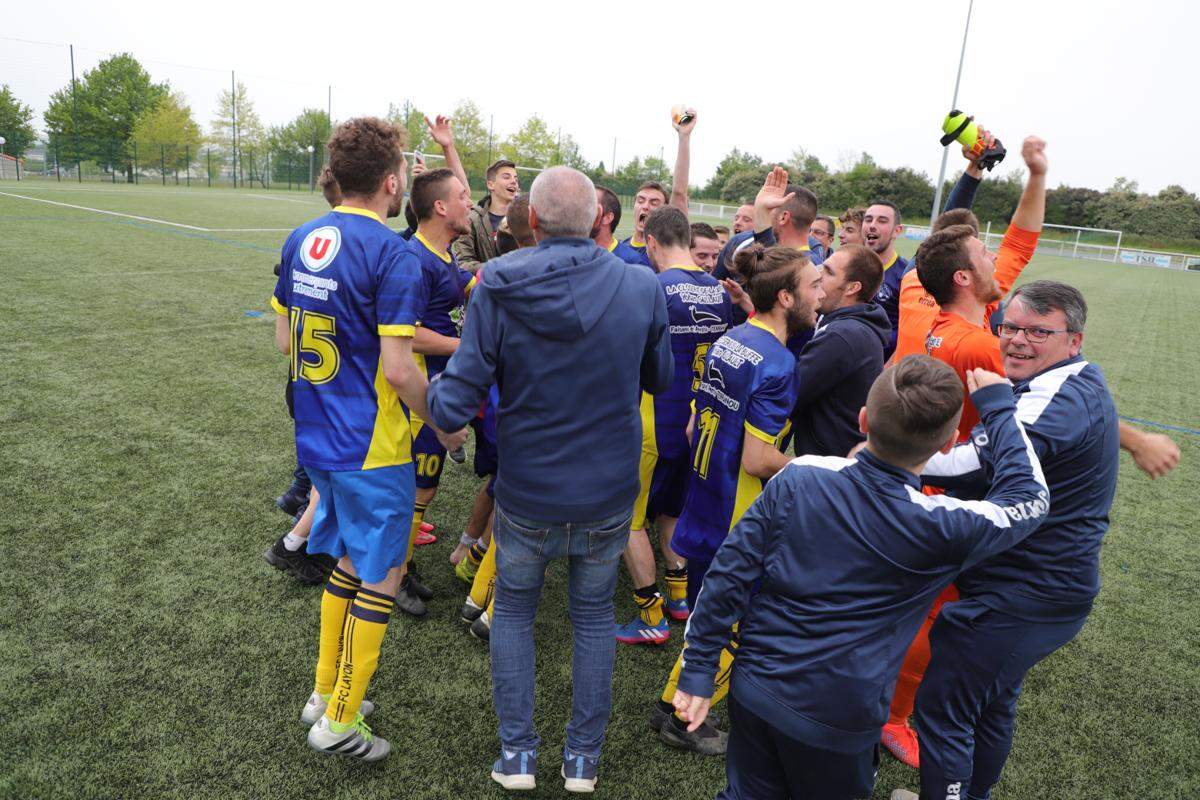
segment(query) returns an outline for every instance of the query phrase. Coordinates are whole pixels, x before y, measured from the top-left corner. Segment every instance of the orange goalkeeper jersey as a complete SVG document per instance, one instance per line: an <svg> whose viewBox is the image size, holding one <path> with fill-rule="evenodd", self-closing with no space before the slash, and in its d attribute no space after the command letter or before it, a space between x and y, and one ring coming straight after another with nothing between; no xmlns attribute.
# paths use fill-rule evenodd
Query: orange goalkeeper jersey
<svg viewBox="0 0 1200 800"><path fill-rule="evenodd" d="M992 334L987 322L999 304L989 304L985 313L983 326L976 326L956 314L942 312L937 303L924 289L914 267L901 282L897 346L892 363L908 355L926 353L952 366L966 387L965 377L967 370L978 367L1003 374L998 338ZM1006 295L1032 257L1039 238L1039 232L1029 231L1010 225L999 248L995 266L995 278L1002 295ZM970 400L966 398L959 428L960 440L965 440L979 419L978 414Z"/></svg>
<svg viewBox="0 0 1200 800"><path fill-rule="evenodd" d="M903 278L900 289L898 334L893 363L908 355L925 353L927 336L940 309L938 305L921 284L916 269L912 267ZM999 248L995 266L995 277L1002 294L1007 295L1021 272L1031 259L1040 234L1010 225ZM988 306L986 317L990 317L996 306Z"/></svg>

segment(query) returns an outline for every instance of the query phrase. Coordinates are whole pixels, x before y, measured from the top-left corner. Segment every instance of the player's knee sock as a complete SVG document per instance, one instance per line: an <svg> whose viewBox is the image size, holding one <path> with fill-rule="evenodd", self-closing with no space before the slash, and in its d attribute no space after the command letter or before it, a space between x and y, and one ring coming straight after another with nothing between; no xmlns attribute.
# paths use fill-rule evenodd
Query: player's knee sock
<svg viewBox="0 0 1200 800"><path fill-rule="evenodd" d="M369 682L376 668L394 599L386 594L360 588L347 616L343 636L344 652L334 689L325 714L335 726L347 726L354 722Z"/></svg>
<svg viewBox="0 0 1200 800"><path fill-rule="evenodd" d="M687 568L685 566L678 569L669 569L665 571L665 579L668 591L668 597L673 603L687 598Z"/></svg>
<svg viewBox="0 0 1200 800"><path fill-rule="evenodd" d="M467 556L474 565L479 566L484 559L489 548L477 540L469 549Z"/></svg>
<svg viewBox="0 0 1200 800"><path fill-rule="evenodd" d="M326 583L321 602L321 621L318 659L315 677L315 691L327 698L332 691L340 665L343 647L343 633L346 619L352 604L361 586L360 580L336 566Z"/></svg>
<svg viewBox="0 0 1200 800"><path fill-rule="evenodd" d="M416 538L422 524L424 515L428 507L429 503L423 503L418 501L414 503L414 509L405 561L411 561L415 545Z"/></svg>
<svg viewBox="0 0 1200 800"><path fill-rule="evenodd" d="M735 631L730 641L722 650L719 659L718 671L714 681L714 692L711 702L711 706L715 706L727 696L729 689L729 681L732 667L738 645ZM662 706L666 711L666 706L672 703L676 692L683 661L683 651L681 651L672 669L661 697Z"/></svg>
<svg viewBox="0 0 1200 800"><path fill-rule="evenodd" d="M673 707L673 701L677 688L683 661L683 653L682 650L674 663L661 696L661 701L666 704Z"/></svg>
<svg viewBox="0 0 1200 800"><path fill-rule="evenodd" d="M479 607L489 607L493 596L496 572L496 546L488 548L481 561L473 580L470 595L472 601Z"/></svg>
<svg viewBox="0 0 1200 800"><path fill-rule="evenodd" d="M721 651L719 659L718 670L714 680L714 691L710 706L716 706L728 695L731 672L738 645L736 635Z"/></svg>
<svg viewBox="0 0 1200 800"><path fill-rule="evenodd" d="M640 616L645 625L652 626L660 625L663 618L663 599L655 585L651 585L637 589L634 593L634 599L638 607Z"/></svg>

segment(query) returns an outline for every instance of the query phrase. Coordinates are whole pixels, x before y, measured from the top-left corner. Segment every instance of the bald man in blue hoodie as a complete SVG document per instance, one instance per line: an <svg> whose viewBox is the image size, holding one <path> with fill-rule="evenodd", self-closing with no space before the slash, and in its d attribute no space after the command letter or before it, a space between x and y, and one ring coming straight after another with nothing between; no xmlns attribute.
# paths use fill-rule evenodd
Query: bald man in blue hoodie
<svg viewBox="0 0 1200 800"><path fill-rule="evenodd" d="M499 387L498 450L494 535L497 552L497 580L490 642L494 704L499 720L501 755L493 765L492 777L506 789L534 789L539 739L533 727L535 671L533 624L547 564L557 558L569 558L569 611L574 629L572 718L567 727L562 773L567 791L590 791L595 787L600 752L611 707L612 669L616 644L613 600L619 559L625 547L636 493L641 445L640 392L659 393L670 387L673 370L665 295L652 271L628 265L587 238L600 212L592 182L577 170L556 166L543 172L530 187L530 225L539 244L491 261L473 295L460 346L427 395L434 421L459 420L458 429L474 416L492 383Z"/></svg>

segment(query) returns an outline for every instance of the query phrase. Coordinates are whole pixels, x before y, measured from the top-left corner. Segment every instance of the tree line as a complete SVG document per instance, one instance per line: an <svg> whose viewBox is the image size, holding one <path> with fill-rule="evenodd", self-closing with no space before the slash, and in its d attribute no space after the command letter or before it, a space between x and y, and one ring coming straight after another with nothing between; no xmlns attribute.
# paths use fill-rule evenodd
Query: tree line
<svg viewBox="0 0 1200 800"><path fill-rule="evenodd" d="M264 126L242 82L221 92L205 133L183 95L153 77L131 54L123 53L104 60L83 74L72 91L70 82L51 95L43 119L49 147L66 158L89 161L132 182L139 163L165 171L180 170L200 162L202 148L218 154L218 170L232 163L253 182L267 163L307 176L311 146L318 165L332 126L326 109L305 108L284 125ZM734 204L751 200L773 164L784 163L795 181L815 191L823 210L831 213L877 198L891 199L910 220L926 219L933 201L934 185L925 174L906 167L886 168L864 153L853 163L834 170L801 148L779 163L735 148L724 156L708 183L692 188L693 197ZM527 118L517 130L498 138L475 103L464 99L451 112L460 155L477 189L488 164L502 156L530 168L562 163L579 169L621 194L631 194L644 179L670 183L671 171L663 156L636 156L616 168L587 161L571 133L551 128L538 114ZM1200 239L1200 198L1176 184L1153 194L1141 193L1136 182L1119 178L1106 191L1062 185L1047 192L1046 222L1103 228L1174 239ZM5 154L20 157L38 140L31 107L20 102L6 85L0 87L0 134ZM1019 200L1024 175L1015 169L1002 177L988 176L986 190L979 193L974 209L982 222L1007 223ZM390 104L386 117L406 127L412 150L435 152L421 111L408 103Z"/></svg>

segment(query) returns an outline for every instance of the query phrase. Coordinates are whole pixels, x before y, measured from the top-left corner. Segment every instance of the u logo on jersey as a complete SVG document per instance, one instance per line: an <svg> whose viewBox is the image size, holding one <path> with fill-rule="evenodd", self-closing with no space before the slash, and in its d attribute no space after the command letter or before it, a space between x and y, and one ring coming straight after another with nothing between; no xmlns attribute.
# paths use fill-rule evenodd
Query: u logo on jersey
<svg viewBox="0 0 1200 800"><path fill-rule="evenodd" d="M341 238L340 230L333 226L324 226L311 231L305 238L300 249L301 258L306 268L312 272L319 272L329 265L336 256L340 248Z"/></svg>

